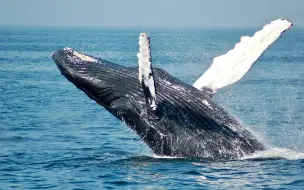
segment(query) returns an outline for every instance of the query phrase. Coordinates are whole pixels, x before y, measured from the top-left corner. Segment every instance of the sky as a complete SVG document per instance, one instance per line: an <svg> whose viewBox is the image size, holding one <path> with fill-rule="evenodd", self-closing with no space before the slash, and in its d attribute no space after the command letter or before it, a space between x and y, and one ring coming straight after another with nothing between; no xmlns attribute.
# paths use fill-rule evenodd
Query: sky
<svg viewBox="0 0 304 190"><path fill-rule="evenodd" d="M163 27L200 27L204 28L219 27L254 27L263 25L275 19L283 17L288 18L298 27L304 27L304 0L148 0L51 0L0 0L0 25L42 26L87 26L110 27L125 27L140 26Z"/></svg>

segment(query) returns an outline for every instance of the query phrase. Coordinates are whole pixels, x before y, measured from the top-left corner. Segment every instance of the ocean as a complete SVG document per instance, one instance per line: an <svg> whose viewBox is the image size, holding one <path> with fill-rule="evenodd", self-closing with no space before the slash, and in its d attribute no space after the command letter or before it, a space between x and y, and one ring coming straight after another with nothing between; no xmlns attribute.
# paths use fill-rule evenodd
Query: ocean
<svg viewBox="0 0 304 190"><path fill-rule="evenodd" d="M235 160L213 162L200 159L168 158L154 155L133 131L89 98L61 75L51 57L52 53L61 48L67 47L127 66L137 66L138 37L140 32L146 31L151 36L151 47L154 67L159 67L186 82L191 84L204 73L211 64L214 57L225 53L239 41L241 36L251 35L259 28L237 29L206 29L120 28L34 27L10 27L0 26L0 189L133 189L286 189L304 189L304 29L294 28L284 33L282 37L266 50L242 80L221 90L214 96L214 100L253 132L267 147L266 151Z"/></svg>

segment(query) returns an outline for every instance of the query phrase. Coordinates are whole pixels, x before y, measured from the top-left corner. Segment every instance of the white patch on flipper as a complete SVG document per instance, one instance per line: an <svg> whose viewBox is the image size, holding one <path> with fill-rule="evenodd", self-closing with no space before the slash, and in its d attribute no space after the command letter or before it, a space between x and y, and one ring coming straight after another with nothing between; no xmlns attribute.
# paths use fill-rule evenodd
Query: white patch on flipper
<svg viewBox="0 0 304 190"><path fill-rule="evenodd" d="M149 89L151 97L151 100L149 97L149 103L152 110L156 110L156 93L154 80L153 76L152 65L151 53L150 48L150 39L146 33L141 33L139 37L139 52L137 53L139 68L139 82L143 84Z"/></svg>
<svg viewBox="0 0 304 190"><path fill-rule="evenodd" d="M219 56L214 58L213 62L209 69L192 85L199 90L203 90L205 88L211 90L213 94L219 89L234 83L239 80L245 75L252 65L260 56L267 48L270 45L279 38L281 34L292 26L292 22L286 19L278 19L264 26L263 29L257 32L251 37L246 36L242 37L240 42L236 44L234 48L224 55Z"/></svg>

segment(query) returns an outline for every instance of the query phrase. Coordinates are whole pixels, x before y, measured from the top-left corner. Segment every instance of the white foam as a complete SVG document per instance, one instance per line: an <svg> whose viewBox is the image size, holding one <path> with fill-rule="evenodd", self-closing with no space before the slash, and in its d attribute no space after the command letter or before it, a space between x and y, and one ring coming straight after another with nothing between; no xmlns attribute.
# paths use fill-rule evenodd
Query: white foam
<svg viewBox="0 0 304 190"><path fill-rule="evenodd" d="M246 36L242 37L240 42L236 44L234 48L227 53L223 55L214 58L213 62L209 69L193 84L194 87L201 90L205 88L210 89L214 92L219 89L234 83L239 80L245 75L252 65L260 56L267 48L270 45L279 38L281 34L292 26L291 20L283 19L278 19L264 26L262 30L258 31L251 37Z"/></svg>
<svg viewBox="0 0 304 190"><path fill-rule="evenodd" d="M240 159L240 160L257 159L280 159L295 160L304 159L304 152L299 152L288 149L280 148L270 148L272 149L257 152L251 155L245 156L241 158ZM183 158L185 157L180 157L164 156L153 154L152 155L153 158L168 159L178 159Z"/></svg>
<svg viewBox="0 0 304 190"><path fill-rule="evenodd" d="M266 158L270 158L268 159L275 158L280 158L289 160L293 160L304 159L304 152L299 152L288 149L278 148L271 148L271 149L263 151L260 151L248 156L246 156L240 159L249 159Z"/></svg>
<svg viewBox="0 0 304 190"><path fill-rule="evenodd" d="M152 157L155 158L168 159L179 159L184 157L174 157L168 156L164 156L153 154Z"/></svg>

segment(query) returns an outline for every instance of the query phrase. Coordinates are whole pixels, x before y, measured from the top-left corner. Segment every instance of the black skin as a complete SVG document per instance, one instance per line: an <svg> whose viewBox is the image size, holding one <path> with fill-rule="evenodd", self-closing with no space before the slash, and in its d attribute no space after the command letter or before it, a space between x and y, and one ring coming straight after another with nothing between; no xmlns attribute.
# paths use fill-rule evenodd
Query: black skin
<svg viewBox="0 0 304 190"><path fill-rule="evenodd" d="M146 98L150 94L145 95L145 91L138 79L138 68L134 67L124 67L102 59L94 58L96 61L88 60L84 60L73 54L74 50L70 49L63 49L54 53L52 57L63 76L64 76L78 88L116 117L126 123L128 127L135 131L140 137L157 155L183 157L192 158L197 157L212 160L224 160L233 159L266 149L249 131L212 100L208 92L201 91L181 81L159 68L154 68L154 75L157 97L156 102L157 106L157 110L151 112L146 102Z"/></svg>

